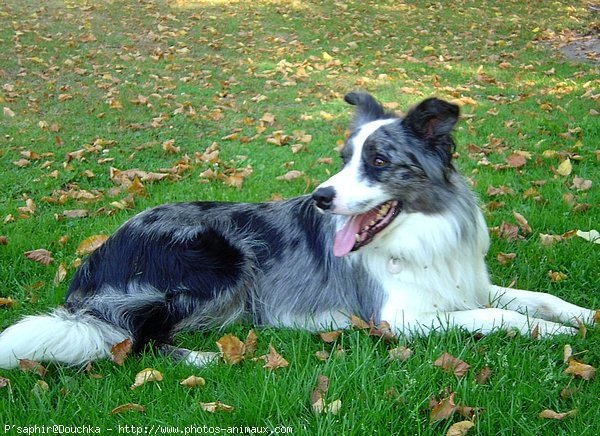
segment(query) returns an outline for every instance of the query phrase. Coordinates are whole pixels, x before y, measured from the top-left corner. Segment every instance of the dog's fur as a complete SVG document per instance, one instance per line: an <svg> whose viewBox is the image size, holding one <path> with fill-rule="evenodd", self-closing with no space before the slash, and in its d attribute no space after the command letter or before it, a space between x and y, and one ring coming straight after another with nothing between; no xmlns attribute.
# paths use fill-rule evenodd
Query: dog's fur
<svg viewBox="0 0 600 436"><path fill-rule="evenodd" d="M387 112L367 93L350 93L345 101L357 107L353 130L341 152L344 168L317 188L313 194L279 202L256 204L199 202L162 205L134 216L81 264L70 285L64 306L47 315L31 316L5 330L0 337L0 368L17 367L19 359L48 360L74 365L109 356L112 346L129 337L138 350L150 341L183 358L185 353L169 345L174 333L183 329L219 328L244 318L258 325L297 327L310 330L346 326L351 314L367 319L388 321L396 331L407 335L455 326L486 334L496 328L515 329L527 334L535 327L540 336L572 332L579 322L592 322L595 313L547 294L491 286L484 259L488 246L487 227L473 195L451 162L454 144L450 134L458 118L458 106L436 99L425 100L402 117ZM187 360L202 363L196 354Z"/></svg>

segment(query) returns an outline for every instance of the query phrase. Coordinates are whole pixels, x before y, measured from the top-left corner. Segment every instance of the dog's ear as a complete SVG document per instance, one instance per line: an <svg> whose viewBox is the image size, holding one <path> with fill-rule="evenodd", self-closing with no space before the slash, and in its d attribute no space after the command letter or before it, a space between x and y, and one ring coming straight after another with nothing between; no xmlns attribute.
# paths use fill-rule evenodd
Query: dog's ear
<svg viewBox="0 0 600 436"><path fill-rule="evenodd" d="M435 98L430 98L423 101L418 105L409 111L403 121L403 125L410 129L419 137L426 139L431 139L444 137L450 134L459 117L459 107L446 101Z"/></svg>
<svg viewBox="0 0 600 436"><path fill-rule="evenodd" d="M383 108L375 99L375 98L368 93L364 92L350 92L343 99L350 105L356 106L356 110L354 123L357 127L368 122L377 120L385 117L386 114Z"/></svg>

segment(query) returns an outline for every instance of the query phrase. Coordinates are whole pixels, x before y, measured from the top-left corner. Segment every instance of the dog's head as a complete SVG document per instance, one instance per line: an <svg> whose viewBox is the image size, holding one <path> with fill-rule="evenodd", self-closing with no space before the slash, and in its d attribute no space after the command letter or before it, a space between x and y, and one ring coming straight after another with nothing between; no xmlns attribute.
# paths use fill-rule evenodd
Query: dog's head
<svg viewBox="0 0 600 436"><path fill-rule="evenodd" d="M341 151L343 166L340 172L321 184L312 194L318 209L349 217L337 234L334 246L334 255L342 256L367 244L381 231L391 224L400 211L434 213L444 209L444 205L436 201L436 191L452 189L451 174L455 171L451 161L454 148L451 132L458 119L459 110L456 105L434 98L426 99L412 109L403 117L387 112L369 93L355 92L345 95L345 101L356 107L352 130Z"/></svg>

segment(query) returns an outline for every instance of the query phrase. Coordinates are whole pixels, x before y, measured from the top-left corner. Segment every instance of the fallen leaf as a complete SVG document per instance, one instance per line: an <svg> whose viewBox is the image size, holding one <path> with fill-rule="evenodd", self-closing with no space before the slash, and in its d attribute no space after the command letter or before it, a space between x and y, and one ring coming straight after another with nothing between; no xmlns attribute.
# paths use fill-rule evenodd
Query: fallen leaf
<svg viewBox="0 0 600 436"><path fill-rule="evenodd" d="M505 160L510 167L515 168L519 168L525 165L527 162L526 158L521 154L515 153L513 153L505 159Z"/></svg>
<svg viewBox="0 0 600 436"><path fill-rule="evenodd" d="M261 356L266 362L262 367L269 370L273 370L289 366L289 362L282 357L274 348L270 343L269 345L269 353L265 355Z"/></svg>
<svg viewBox="0 0 600 436"><path fill-rule="evenodd" d="M144 406L134 403L129 403L118 406L111 410L110 414L120 414L124 412L134 411L137 412L145 412L145 410Z"/></svg>
<svg viewBox="0 0 600 436"><path fill-rule="evenodd" d="M553 282L559 282L568 279L568 277L565 273L549 270L548 275L549 279Z"/></svg>
<svg viewBox="0 0 600 436"><path fill-rule="evenodd" d="M109 237L105 235L94 235L87 238L81 242L78 246L75 253L79 256L90 254L104 244Z"/></svg>
<svg viewBox="0 0 600 436"><path fill-rule="evenodd" d="M224 361L230 365L234 365L240 362L244 359L245 348L245 344L241 340L235 336L231 334L227 334L219 339L216 343L219 350L222 354Z"/></svg>
<svg viewBox="0 0 600 436"><path fill-rule="evenodd" d="M573 180L573 183L570 189L575 189L578 191L586 191L590 189L591 189L593 183L592 180L582 178L575 176Z"/></svg>
<svg viewBox="0 0 600 436"><path fill-rule="evenodd" d="M6 387L10 385L10 380L6 378L0 376L0 388L2 388Z"/></svg>
<svg viewBox="0 0 600 436"><path fill-rule="evenodd" d="M438 402L434 400L434 402L430 402L431 409L430 414L430 421L431 423L447 419L451 417L455 412L457 408L454 399L455 393L452 393L447 397Z"/></svg>
<svg viewBox="0 0 600 436"><path fill-rule="evenodd" d="M201 405L202 410L212 413L221 411L226 412L230 412L234 410L234 407L223 403L219 401L214 401L216 402L200 402L200 407Z"/></svg>
<svg viewBox="0 0 600 436"><path fill-rule="evenodd" d="M43 265L48 265L53 262L52 253L45 249L38 249L30 251L24 253L25 257L30 260L34 261Z"/></svg>
<svg viewBox="0 0 600 436"><path fill-rule="evenodd" d="M0 245L8 245L8 239L7 237L2 235L1 237L0 235Z"/></svg>
<svg viewBox="0 0 600 436"><path fill-rule="evenodd" d="M570 344L565 344L564 348L563 349L563 361L566 365L569 362L573 354L573 352L572 348Z"/></svg>
<svg viewBox="0 0 600 436"><path fill-rule="evenodd" d="M350 321L352 328L358 329L360 330L364 329L368 329L370 328L370 324L363 320L359 317L355 315L351 315L350 317Z"/></svg>
<svg viewBox="0 0 600 436"><path fill-rule="evenodd" d="M590 242L592 242L596 244L600 244L600 233L596 230L585 231L577 230L576 235Z"/></svg>
<svg viewBox="0 0 600 436"><path fill-rule="evenodd" d="M528 223L528 222L524 217L524 216L519 213L515 211L513 211L513 215L519 226L523 232L524 234L528 234L532 232L532 229Z"/></svg>
<svg viewBox="0 0 600 436"><path fill-rule="evenodd" d="M111 351L111 360L117 364L117 365L122 366L129 353L131 352L133 343L132 343L131 339L127 338L126 339L112 346Z"/></svg>
<svg viewBox="0 0 600 436"><path fill-rule="evenodd" d="M574 416L576 414L576 410L571 410L567 412L559 413L549 409L546 409L541 412L540 411L539 417L543 419L547 419L562 420L568 417Z"/></svg>
<svg viewBox="0 0 600 436"><path fill-rule="evenodd" d="M0 307L8 307L13 308L16 303L16 301L11 298L7 297L0 297Z"/></svg>
<svg viewBox="0 0 600 436"><path fill-rule="evenodd" d="M497 260L499 264L505 265L512 261L512 260L516 258L516 253L504 253L500 252L497 256Z"/></svg>
<svg viewBox="0 0 600 436"><path fill-rule="evenodd" d="M319 350L321 351L316 351L315 354L314 354L318 361L325 361L329 358L330 354L329 352L324 350Z"/></svg>
<svg viewBox="0 0 600 436"><path fill-rule="evenodd" d="M133 390L149 382L160 382L163 378L162 374L158 371L151 368L146 368L136 374L134 384L129 388Z"/></svg>
<svg viewBox="0 0 600 436"><path fill-rule="evenodd" d="M84 209L78 209L74 210L67 210L63 211L63 215L64 217L73 219L76 218L83 218L88 216L89 215L89 211Z"/></svg>
<svg viewBox="0 0 600 436"><path fill-rule="evenodd" d="M475 376L475 382L478 384L486 384L492 373L490 367L486 366L480 370Z"/></svg>
<svg viewBox="0 0 600 436"><path fill-rule="evenodd" d="M19 367L22 371L27 372L36 372L39 376L44 377L47 373L46 368L38 362L27 359L19 359Z"/></svg>
<svg viewBox="0 0 600 436"><path fill-rule="evenodd" d="M258 338L254 330L255 329L250 329L244 342L245 349L244 354L245 357L253 357L256 351L257 344Z"/></svg>
<svg viewBox="0 0 600 436"><path fill-rule="evenodd" d="M291 181L300 178L304 176L304 172L297 170L291 170L285 174L276 178L278 180L287 181Z"/></svg>
<svg viewBox="0 0 600 436"><path fill-rule="evenodd" d="M540 233L539 235L541 244L547 247L552 245L558 242L563 240L562 236L560 235L544 234Z"/></svg>
<svg viewBox="0 0 600 436"><path fill-rule="evenodd" d="M338 337L342 334L342 330L334 330L336 331L323 332L319 333L319 336L323 342L327 343L331 343L336 341Z"/></svg>
<svg viewBox="0 0 600 436"><path fill-rule="evenodd" d="M572 170L572 166L571 162L569 158L566 158L566 159L562 161L556 170L556 173L562 176L567 176L571 174Z"/></svg>
<svg viewBox="0 0 600 436"><path fill-rule="evenodd" d="M574 377L579 377L585 380L591 380L595 376L596 372L596 368L590 365L579 362L572 358L569 360L568 367L562 372L565 374L570 374Z"/></svg>
<svg viewBox="0 0 600 436"><path fill-rule="evenodd" d="M446 436L462 436L466 435L471 428L476 425L471 421L465 420L467 421L462 421L455 423L450 427L446 433Z"/></svg>
<svg viewBox="0 0 600 436"><path fill-rule="evenodd" d="M67 270L65 264L61 262L59 265L55 274L54 280L53 282L55 287L59 285L65 279L67 274Z"/></svg>
<svg viewBox="0 0 600 436"><path fill-rule="evenodd" d="M400 347L393 348L388 351L389 360L397 360L403 362L407 360L412 356L413 352L411 349L404 346L398 346Z"/></svg>
<svg viewBox="0 0 600 436"><path fill-rule="evenodd" d="M434 363L434 366L440 367L443 371L454 373L457 377L461 377L465 375L468 370L470 369L470 365L446 352L438 357Z"/></svg>
<svg viewBox="0 0 600 436"><path fill-rule="evenodd" d="M3 107L3 112L4 116L10 117L14 117L15 115L14 111L13 111L8 107Z"/></svg>
<svg viewBox="0 0 600 436"><path fill-rule="evenodd" d="M206 383L204 378L198 376L192 375L185 379L180 382L180 385L187 387L197 387L204 386Z"/></svg>

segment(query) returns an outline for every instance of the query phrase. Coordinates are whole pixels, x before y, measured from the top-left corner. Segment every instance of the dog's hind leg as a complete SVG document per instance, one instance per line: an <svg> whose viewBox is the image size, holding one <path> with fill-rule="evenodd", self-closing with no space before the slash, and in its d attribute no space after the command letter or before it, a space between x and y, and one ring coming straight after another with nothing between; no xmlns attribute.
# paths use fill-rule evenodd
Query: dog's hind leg
<svg viewBox="0 0 600 436"><path fill-rule="evenodd" d="M587 324L594 323L595 311L584 308L570 303L563 300L558 297L545 293L501 287L492 285L490 291L490 302L495 307L502 308L514 311L534 317L575 326L577 326L582 323Z"/></svg>

